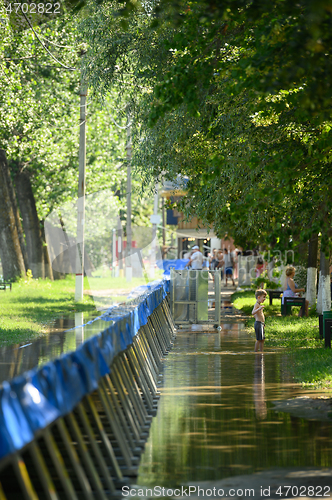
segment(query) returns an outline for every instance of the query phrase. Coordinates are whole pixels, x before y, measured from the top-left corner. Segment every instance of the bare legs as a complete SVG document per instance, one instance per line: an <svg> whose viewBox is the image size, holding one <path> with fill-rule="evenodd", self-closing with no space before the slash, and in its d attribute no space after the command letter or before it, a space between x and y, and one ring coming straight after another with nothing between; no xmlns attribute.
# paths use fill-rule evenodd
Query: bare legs
<svg viewBox="0 0 332 500"><path fill-rule="evenodd" d="M264 340L256 340L255 345L255 352L259 352L257 351L263 352L264 342L265 338Z"/></svg>

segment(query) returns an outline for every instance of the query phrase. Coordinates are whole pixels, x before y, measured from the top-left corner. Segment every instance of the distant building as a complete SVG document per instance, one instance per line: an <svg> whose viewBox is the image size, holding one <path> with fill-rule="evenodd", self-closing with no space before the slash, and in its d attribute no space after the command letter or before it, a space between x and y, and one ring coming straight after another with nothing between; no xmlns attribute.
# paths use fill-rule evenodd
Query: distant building
<svg viewBox="0 0 332 500"><path fill-rule="evenodd" d="M214 249L227 248L230 252L235 250L234 242L232 238L222 239L217 238L212 228L204 227L197 217L193 217L189 222L185 221L183 213L175 209L168 209L166 212L165 222L166 226L176 226L177 252L177 258L183 258L190 248L195 244L199 246L201 251L206 255ZM187 179L178 178L176 182L165 181L160 194L161 197L175 203L185 194L185 190Z"/></svg>

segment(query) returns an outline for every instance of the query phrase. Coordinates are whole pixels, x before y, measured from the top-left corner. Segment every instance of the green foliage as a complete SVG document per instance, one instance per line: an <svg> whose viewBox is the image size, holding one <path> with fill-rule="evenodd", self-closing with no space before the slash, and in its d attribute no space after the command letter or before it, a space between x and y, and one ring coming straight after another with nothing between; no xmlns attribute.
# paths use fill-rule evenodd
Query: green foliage
<svg viewBox="0 0 332 500"><path fill-rule="evenodd" d="M263 272L259 277L254 280L253 279L252 285L251 285L253 289L261 288L270 289L276 289L280 287L280 281L276 282L277 281L273 281L268 278L268 273L267 271L263 271ZM273 270L273 277L278 278L280 277L281 273L275 270L274 272Z"/></svg>
<svg viewBox="0 0 332 500"><path fill-rule="evenodd" d="M242 310L245 315L251 315L252 310L256 302L254 291L238 291L240 292L235 292L231 297L231 301L236 309Z"/></svg>
<svg viewBox="0 0 332 500"><path fill-rule="evenodd" d="M332 200L329 151L332 145L330 100L331 60L329 53L331 42L331 2L326 0L318 7L314 1L302 1L295 4L283 1L254 3L243 0L213 4L198 1L185 4L162 1L151 7L154 16L146 12L146 6L138 2L138 10L128 10L129 3L125 3L123 12L116 2L103 2L101 7L91 2L92 15L83 27L90 44L87 60L87 70L92 83L98 91L105 93L121 79L131 88L131 96L137 119L134 163L143 178L143 188L152 179L164 178L174 180L179 175L188 177L187 194L179 205L187 217L198 216L204 225L212 225L219 237L230 232L238 244L249 246L253 242L280 248L290 248L300 241L307 241L312 232L323 232L323 247L328 245ZM125 34L121 23L121 14L127 15Z"/></svg>
<svg viewBox="0 0 332 500"><path fill-rule="evenodd" d="M297 285L298 288L306 288L307 286L307 268L302 266L296 266L296 274L295 281Z"/></svg>
<svg viewBox="0 0 332 500"><path fill-rule="evenodd" d="M79 20L86 17L87 10L78 15L71 13L34 27L36 34L53 55L56 60L47 52L31 29L15 31L10 24L1 28L2 42L0 49L0 148L5 149L15 186L15 175L23 170L29 174L36 202L38 217L42 222L51 214L58 216L70 205L75 220L75 212L73 204L77 197L78 179L78 164L80 101L79 92L82 61L80 57L86 46L78 29ZM115 219L120 210L122 222L126 224L126 126L128 118L126 91L119 96L116 89L102 100L99 95L93 95L89 88L87 100L86 191L88 202L99 197L103 199L99 207L99 213L90 224L94 236L87 241L87 248L97 266L101 264L105 252L109 250L109 218ZM132 182L133 189L132 206L132 223L144 226L153 210L151 200L134 195L142 184L134 174ZM76 220L72 225L75 229L71 234L76 234ZM99 247L94 246L99 238Z"/></svg>
<svg viewBox="0 0 332 500"><path fill-rule="evenodd" d="M27 279L22 279L17 283L13 283L12 292L2 292L0 299L0 313L2 318L0 328L1 341L0 345L8 345L15 344L33 339L43 335L47 333L51 327L54 320L64 315L68 315L77 312L91 312L95 310L93 299L89 296L84 296L83 303L77 303L74 298L75 282L75 276L67 276L66 279L52 282L48 280L35 280L30 277Z"/></svg>

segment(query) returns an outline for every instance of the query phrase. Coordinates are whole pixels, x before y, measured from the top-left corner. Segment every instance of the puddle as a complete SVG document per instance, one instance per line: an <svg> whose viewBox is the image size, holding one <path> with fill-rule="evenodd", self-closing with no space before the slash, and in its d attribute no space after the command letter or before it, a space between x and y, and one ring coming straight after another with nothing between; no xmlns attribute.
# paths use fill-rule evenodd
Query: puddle
<svg viewBox="0 0 332 500"><path fill-rule="evenodd" d="M309 420L274 411L272 401L304 396L309 393L295 384L289 374L287 352L267 349L264 355L253 353L254 339L245 332L242 324L223 324L221 331L179 330L173 349L166 357L160 391L162 395L141 460L137 485L153 487L157 485L172 487L204 481L216 481L224 478L256 473L275 468L304 467L332 467L332 423Z"/></svg>

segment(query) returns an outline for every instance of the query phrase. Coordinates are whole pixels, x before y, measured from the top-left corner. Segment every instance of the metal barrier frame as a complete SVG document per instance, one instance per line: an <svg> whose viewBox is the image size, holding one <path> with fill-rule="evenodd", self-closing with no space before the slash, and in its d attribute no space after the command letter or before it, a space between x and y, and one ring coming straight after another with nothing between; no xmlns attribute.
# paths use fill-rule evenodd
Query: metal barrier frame
<svg viewBox="0 0 332 500"><path fill-rule="evenodd" d="M171 281L170 286L170 294L172 318L176 325L203 324L211 324L213 321L215 325L220 325L221 313L221 302L220 298L221 288L221 269L215 270L188 270L190 269L176 270L172 267L170 270ZM187 274L189 279L190 274L194 274L198 275L198 273L204 273L209 280L209 276L214 276L214 293L215 311L214 320L212 321L208 319L207 321L199 320L197 316L197 312L198 304L202 302L206 302L210 301L207 290L207 296L202 300L192 300L188 297L189 300L177 300L175 297L175 293L176 285L175 287L176 276L180 274L183 275ZM185 304L193 306L195 311L193 319L189 318L189 312L187 320L175 320L175 305L178 304L186 305Z"/></svg>
<svg viewBox="0 0 332 500"><path fill-rule="evenodd" d="M109 368L111 370L99 380L97 389L83 397L73 410L66 415L56 420L35 435L35 439L17 452L5 457L0 463L0 500L16 500L21 497L27 500L45 499L50 500L80 500L105 499L121 495L120 488L137 475L139 458L144 448L153 416L156 415L158 400L160 396L158 389L158 378L164 357L172 347L175 334L175 327L169 309L167 296L150 315L146 324L140 328L131 345L115 356Z"/></svg>

